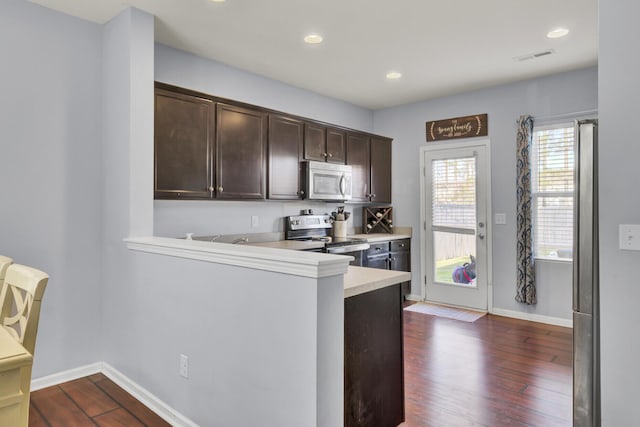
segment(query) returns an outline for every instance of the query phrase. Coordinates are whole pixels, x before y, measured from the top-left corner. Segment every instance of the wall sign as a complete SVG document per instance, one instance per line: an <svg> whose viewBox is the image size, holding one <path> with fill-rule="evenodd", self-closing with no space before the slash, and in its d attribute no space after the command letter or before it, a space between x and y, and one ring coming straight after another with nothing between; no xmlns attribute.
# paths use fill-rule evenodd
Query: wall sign
<svg viewBox="0 0 640 427"><path fill-rule="evenodd" d="M453 139L488 136L488 114L481 114L479 115L470 116L434 121L430 121L426 122L426 141L428 142Z"/></svg>

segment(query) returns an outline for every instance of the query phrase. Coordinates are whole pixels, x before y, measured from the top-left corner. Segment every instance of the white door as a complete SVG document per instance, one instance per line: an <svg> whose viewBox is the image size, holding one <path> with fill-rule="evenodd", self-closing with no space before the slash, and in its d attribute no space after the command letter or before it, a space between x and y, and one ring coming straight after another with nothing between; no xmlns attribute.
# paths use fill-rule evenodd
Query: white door
<svg viewBox="0 0 640 427"><path fill-rule="evenodd" d="M424 175L423 196L424 234L423 239L425 259L423 263L425 280L425 297L426 301L483 310L488 310L488 250L489 224L487 224L488 212L488 162L487 155L488 147L485 143L478 145L458 146L454 149L443 146L424 149L423 154Z"/></svg>

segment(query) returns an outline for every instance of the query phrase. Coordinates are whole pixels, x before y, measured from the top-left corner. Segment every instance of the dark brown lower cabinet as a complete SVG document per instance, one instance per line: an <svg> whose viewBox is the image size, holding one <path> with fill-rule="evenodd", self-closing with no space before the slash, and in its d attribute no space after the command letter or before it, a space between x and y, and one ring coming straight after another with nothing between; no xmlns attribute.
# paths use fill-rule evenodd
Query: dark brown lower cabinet
<svg viewBox="0 0 640 427"><path fill-rule="evenodd" d="M391 286L354 296L345 299L345 332L344 427L386 427L397 426L404 421L403 335L402 303L401 284Z"/></svg>
<svg viewBox="0 0 640 427"><path fill-rule="evenodd" d="M365 267L399 271L411 272L411 250L410 252L411 243L411 239L394 240L381 242L371 243L365 255L365 260L364 265ZM402 283L402 293L404 297L410 293L411 281Z"/></svg>

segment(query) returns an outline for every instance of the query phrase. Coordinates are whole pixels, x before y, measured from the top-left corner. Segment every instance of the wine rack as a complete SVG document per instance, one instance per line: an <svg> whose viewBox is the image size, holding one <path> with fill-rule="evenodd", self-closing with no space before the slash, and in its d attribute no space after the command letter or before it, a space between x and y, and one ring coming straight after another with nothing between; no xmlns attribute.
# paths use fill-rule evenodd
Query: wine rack
<svg viewBox="0 0 640 427"><path fill-rule="evenodd" d="M363 229L365 234L374 233L393 233L393 228L392 207L363 207Z"/></svg>

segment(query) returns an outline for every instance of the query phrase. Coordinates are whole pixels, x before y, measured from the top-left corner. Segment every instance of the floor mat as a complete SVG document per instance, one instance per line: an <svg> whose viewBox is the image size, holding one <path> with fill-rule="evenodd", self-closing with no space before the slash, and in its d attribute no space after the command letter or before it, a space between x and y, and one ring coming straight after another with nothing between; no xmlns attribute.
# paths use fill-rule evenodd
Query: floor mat
<svg viewBox="0 0 640 427"><path fill-rule="evenodd" d="M420 302L406 307L403 310L441 317L468 322L474 322L486 314L485 312L456 308Z"/></svg>

